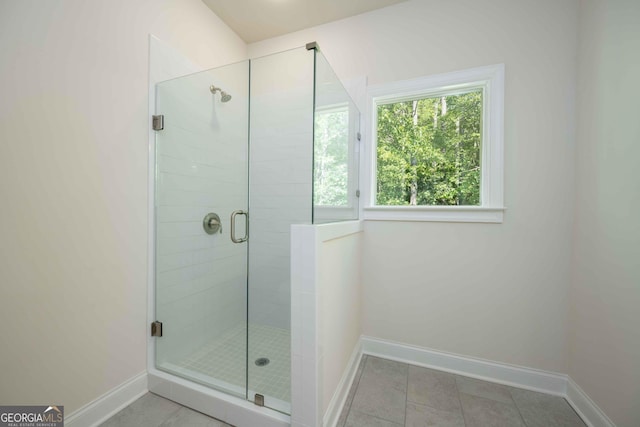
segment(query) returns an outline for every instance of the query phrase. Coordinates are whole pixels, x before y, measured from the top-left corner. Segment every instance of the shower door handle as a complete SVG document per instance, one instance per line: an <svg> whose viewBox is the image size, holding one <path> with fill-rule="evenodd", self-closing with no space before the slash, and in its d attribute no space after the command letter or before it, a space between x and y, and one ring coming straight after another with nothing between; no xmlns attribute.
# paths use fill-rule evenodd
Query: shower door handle
<svg viewBox="0 0 640 427"><path fill-rule="evenodd" d="M237 243L242 243L247 241L249 237L249 231L248 212L240 210L237 210L231 213L231 228L230 235L232 242ZM244 214L245 220L245 236L241 238L236 238L235 234L236 216Z"/></svg>

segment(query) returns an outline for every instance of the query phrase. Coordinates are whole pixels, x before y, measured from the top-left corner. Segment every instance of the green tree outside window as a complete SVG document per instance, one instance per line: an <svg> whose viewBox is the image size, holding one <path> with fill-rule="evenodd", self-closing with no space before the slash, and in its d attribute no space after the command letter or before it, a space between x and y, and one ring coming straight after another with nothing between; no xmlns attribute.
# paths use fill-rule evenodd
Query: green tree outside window
<svg viewBox="0 0 640 427"><path fill-rule="evenodd" d="M378 105L377 110L377 163L376 204L397 206L440 205L480 205L480 179L482 132L482 88L470 92Z"/></svg>

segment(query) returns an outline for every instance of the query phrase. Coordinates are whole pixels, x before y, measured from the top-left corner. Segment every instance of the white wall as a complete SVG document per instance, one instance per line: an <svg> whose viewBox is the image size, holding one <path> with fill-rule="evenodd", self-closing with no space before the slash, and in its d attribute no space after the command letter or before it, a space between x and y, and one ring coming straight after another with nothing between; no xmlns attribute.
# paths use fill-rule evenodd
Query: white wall
<svg viewBox="0 0 640 427"><path fill-rule="evenodd" d="M148 104L148 33L154 33L204 69L245 59L247 46L198 0L118 0L109 2L8 0L0 3L0 194L3 200L0 215L0 332L4 343L0 363L5 368L0 393L2 404L40 404L54 401L64 405L68 414L146 369L147 218Z"/></svg>
<svg viewBox="0 0 640 427"><path fill-rule="evenodd" d="M360 262L362 238L362 224L359 220L317 225L292 225L291 230L291 324L292 388L291 417L292 425L312 426L335 422L339 415L339 406L345 400L349 387L348 380L342 376L355 374L357 359L350 357L360 349L358 345L361 328L361 285Z"/></svg>
<svg viewBox="0 0 640 427"><path fill-rule="evenodd" d="M640 156L640 125L637 102L640 97L640 88L637 83L640 72L640 3L634 0L615 0L607 1L585 0L581 2L578 86L577 180L576 217L574 232L573 284L571 290L569 375L619 427L640 426L640 257L640 223L638 219L640 208L640 180L637 175L637 163Z"/></svg>
<svg viewBox="0 0 640 427"><path fill-rule="evenodd" d="M321 362L322 382L321 411L325 415L335 393L346 370L352 354L358 344L361 333L361 293L362 281L360 267L362 248L362 233L360 232L321 242L318 260L319 282L317 287L319 302L319 325L322 354Z"/></svg>
<svg viewBox="0 0 640 427"><path fill-rule="evenodd" d="M366 222L363 240L363 333L372 336L460 354L553 371L567 372L568 287L570 272L574 139L574 107L577 34L577 0L531 2L502 0L440 2L435 0L412 0L384 9L248 46L251 57L316 40L341 79L349 79L367 76L370 85L503 62L506 67L505 128L505 203L508 208L503 225L428 223Z"/></svg>

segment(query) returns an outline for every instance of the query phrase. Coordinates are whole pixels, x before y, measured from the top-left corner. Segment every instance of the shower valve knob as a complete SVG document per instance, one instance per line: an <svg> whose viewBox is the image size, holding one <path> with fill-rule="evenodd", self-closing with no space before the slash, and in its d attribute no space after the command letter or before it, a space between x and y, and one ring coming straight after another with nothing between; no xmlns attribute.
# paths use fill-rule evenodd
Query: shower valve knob
<svg viewBox="0 0 640 427"><path fill-rule="evenodd" d="M220 218L217 214L213 213L208 213L203 220L203 230L208 234L222 233L222 227L221 223Z"/></svg>

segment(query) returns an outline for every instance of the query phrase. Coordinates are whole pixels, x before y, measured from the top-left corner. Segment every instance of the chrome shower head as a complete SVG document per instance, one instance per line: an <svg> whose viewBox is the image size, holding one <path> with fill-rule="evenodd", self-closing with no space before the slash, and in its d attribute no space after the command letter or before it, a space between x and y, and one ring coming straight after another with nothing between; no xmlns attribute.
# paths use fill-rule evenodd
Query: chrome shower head
<svg viewBox="0 0 640 427"><path fill-rule="evenodd" d="M231 100L232 96L227 93L223 91L221 91L221 102L225 103Z"/></svg>
<svg viewBox="0 0 640 427"><path fill-rule="evenodd" d="M231 100L232 96L227 93L220 88L213 85L211 85L209 89L210 89L211 93L215 95L218 92L220 92L221 98L221 102L225 103Z"/></svg>

